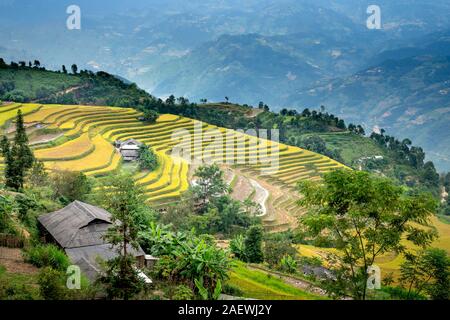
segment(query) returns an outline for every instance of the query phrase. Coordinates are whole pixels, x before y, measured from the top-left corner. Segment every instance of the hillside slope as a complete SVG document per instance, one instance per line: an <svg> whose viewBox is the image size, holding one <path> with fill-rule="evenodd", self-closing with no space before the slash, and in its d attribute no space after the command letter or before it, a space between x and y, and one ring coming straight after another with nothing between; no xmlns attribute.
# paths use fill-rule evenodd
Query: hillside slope
<svg viewBox="0 0 450 320"><path fill-rule="evenodd" d="M156 123L148 124L138 120L140 113L132 109L109 107L26 104L17 103L0 106L0 116L5 132L11 132L9 128L18 110L22 110L25 122L32 137L33 146L36 157L43 162L47 170L67 170L80 171L91 177L101 177L121 169L122 162L121 156L113 146L113 142L117 140L135 139L150 146L156 153L159 159L159 167L153 172L135 172L136 183L144 187L149 202L158 206L177 202L189 186L189 167L193 164L214 162L252 172L253 176L279 186L287 193L295 194L295 186L298 181L306 179L320 179L321 174L330 170L343 167L340 163L321 155L302 149L250 136L236 131L215 126L183 117L165 114L160 116ZM63 133L49 141L41 143L33 143L40 140L40 134L45 135L49 129ZM272 212L267 223L273 226L280 224L276 219L276 212ZM284 197L290 205L295 204L295 198Z"/></svg>
<svg viewBox="0 0 450 320"><path fill-rule="evenodd" d="M288 98L290 104L300 107L322 105L344 118L357 123L362 123L368 128L383 128L401 138L411 138L428 152L430 157L441 170L450 170L450 132L447 127L450 120L450 104L449 100L450 90L450 57L425 55L404 58L400 60L389 60L360 72L347 78L337 79L323 85L300 91Z"/></svg>

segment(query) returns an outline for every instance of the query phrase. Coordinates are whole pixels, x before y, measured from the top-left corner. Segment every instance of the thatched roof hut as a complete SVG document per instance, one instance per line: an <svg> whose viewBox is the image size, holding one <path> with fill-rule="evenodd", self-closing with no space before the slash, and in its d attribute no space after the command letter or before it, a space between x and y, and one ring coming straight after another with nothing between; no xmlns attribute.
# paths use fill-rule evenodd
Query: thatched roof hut
<svg viewBox="0 0 450 320"><path fill-rule="evenodd" d="M40 216L38 220L47 242L53 242L59 245L66 253L74 264L78 265L80 268L89 279L94 280L100 271L99 260L108 260L117 256L117 249L103 239L106 232L112 225L111 214L102 208L96 207L80 201L74 201L67 206L57 211ZM128 252L132 254L137 258L138 266L144 266L145 254L141 248L136 249L129 247Z"/></svg>

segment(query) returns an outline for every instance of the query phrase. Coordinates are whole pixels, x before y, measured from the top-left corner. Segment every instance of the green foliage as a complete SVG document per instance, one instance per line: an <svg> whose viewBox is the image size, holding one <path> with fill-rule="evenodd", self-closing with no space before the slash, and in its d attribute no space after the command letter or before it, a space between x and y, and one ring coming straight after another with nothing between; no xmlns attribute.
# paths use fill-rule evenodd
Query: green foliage
<svg viewBox="0 0 450 320"><path fill-rule="evenodd" d="M206 165L198 167L193 175L197 178L195 185L192 189L194 197L198 204L200 212L206 211L208 204L213 202L216 198L228 193L229 189L223 177L223 172L216 163L211 165Z"/></svg>
<svg viewBox="0 0 450 320"><path fill-rule="evenodd" d="M209 234L221 233L226 235L231 234L243 228L247 228L253 224L258 223L259 219L252 217L246 212L242 210L241 202L232 199L229 195L216 198L213 203L209 203L208 210L205 214L192 217L193 225L202 233L211 233Z"/></svg>
<svg viewBox="0 0 450 320"><path fill-rule="evenodd" d="M433 300L448 300L450 297L450 258L445 250L433 248L429 248L419 252L418 254L409 253L405 255L405 261L401 266L401 276L400 280L403 287L407 292L407 298L413 294L420 294L425 291Z"/></svg>
<svg viewBox="0 0 450 320"><path fill-rule="evenodd" d="M297 143L297 146L329 157L338 161L343 162L343 160L341 156L337 150L329 150L326 145L325 141L320 137L315 135L313 135L305 138L304 138Z"/></svg>
<svg viewBox="0 0 450 320"><path fill-rule="evenodd" d="M23 121L23 117L20 109L19 108L16 119L16 128L14 142L11 146L6 136L3 137L0 145L2 154L5 159L5 163L6 167L4 172L5 174L5 182L6 186L17 191L23 188L25 176L28 171L32 166L34 161L34 156L28 145L28 140Z"/></svg>
<svg viewBox="0 0 450 320"><path fill-rule="evenodd" d="M48 174L45 170L44 164L42 161L37 160L35 160L32 167L27 178L28 178L28 182L30 183L31 187L40 187L44 185L48 182Z"/></svg>
<svg viewBox="0 0 450 320"><path fill-rule="evenodd" d="M247 232L245 240L244 239L245 255L246 261L253 263L259 263L263 261L262 241L263 237L263 230L261 226L255 225L251 226Z"/></svg>
<svg viewBox="0 0 450 320"><path fill-rule="evenodd" d="M297 261L290 255L284 255L280 261L280 267L279 267L281 271L289 273L293 273L297 272L297 266L298 268Z"/></svg>
<svg viewBox="0 0 450 320"><path fill-rule="evenodd" d="M25 220L26 218L27 213L31 210L38 208L38 204L35 198L28 196L24 194L20 194L16 196L15 200L17 204L19 216L21 221Z"/></svg>
<svg viewBox="0 0 450 320"><path fill-rule="evenodd" d="M17 232L13 219L14 214L16 214L18 210L17 204L12 196L4 195L0 195L0 232L8 234L17 234Z"/></svg>
<svg viewBox="0 0 450 320"><path fill-rule="evenodd" d="M340 251L342 255L330 255L327 259L337 278L328 288L332 294L339 296L346 293L356 299L366 299L367 268L372 265L376 257L389 251L406 252L406 247L402 241L402 237L418 246L424 247L430 244L437 234L433 229L421 227L427 226L436 204L433 198L426 194L405 194L402 188L395 185L388 179L371 176L367 173L347 170L337 170L325 174L323 183L305 181L301 183L299 190L304 197L298 204L308 207L310 211L301 218L301 223L313 237L327 237L336 244L336 249Z"/></svg>
<svg viewBox="0 0 450 320"><path fill-rule="evenodd" d="M0 99L6 101L27 102L38 100L42 103L67 104L102 105L107 105L127 107L138 107L143 105L145 100L154 98L144 91L140 89L134 84L127 84L116 77L105 72L100 72L94 73L90 71L81 70L75 74L68 74L64 72L54 71L48 71L41 68L26 68L19 67L15 68L14 67L0 68ZM71 92L66 89L73 89Z"/></svg>
<svg viewBox="0 0 450 320"><path fill-rule="evenodd" d="M158 256L161 258L158 262L156 268L156 272L158 276L164 279L177 282L188 283L192 289L195 287L194 279L201 282L203 286L208 292L208 294L212 294L217 285L217 281L227 279L230 265L230 260L227 252L216 247L211 237L197 236L192 232L172 232L168 226L161 226L152 224L150 230L140 232L141 239L150 254Z"/></svg>
<svg viewBox="0 0 450 320"><path fill-rule="evenodd" d="M225 283L223 286L222 291L224 294L230 295L236 297L242 297L244 294L242 290L238 287L229 283Z"/></svg>
<svg viewBox="0 0 450 320"><path fill-rule="evenodd" d="M153 110L149 109L145 109L143 113L143 120L148 123L151 124L155 123L156 121L159 117L159 113Z"/></svg>
<svg viewBox="0 0 450 320"><path fill-rule="evenodd" d="M280 240L276 241L270 240L272 241L265 241L264 250L264 260L268 263L270 267L278 267L280 264L282 259L286 256L290 256L295 257L296 255L296 249L292 245L291 240Z"/></svg>
<svg viewBox="0 0 450 320"><path fill-rule="evenodd" d="M389 295L389 299L396 300L427 300L427 297L423 295L417 293L413 291L409 292L401 287L383 286L380 291L387 293Z"/></svg>
<svg viewBox="0 0 450 320"><path fill-rule="evenodd" d="M104 288L109 299L118 299L129 300L137 295L145 289L145 284L142 278L139 276L137 268L134 267L135 261L133 255L120 253L120 255L115 258L108 260L104 265L104 272L98 281Z"/></svg>
<svg viewBox="0 0 450 320"><path fill-rule="evenodd" d="M39 289L41 297L46 300L64 300L66 293L65 280L65 276L64 272L59 271L51 268L52 267L44 267L40 272L38 278Z"/></svg>
<svg viewBox="0 0 450 320"><path fill-rule="evenodd" d="M173 294L171 298L173 300L192 300L194 296L194 294L191 288L185 285L181 284L176 287Z"/></svg>
<svg viewBox="0 0 450 320"><path fill-rule="evenodd" d="M142 170L148 170L152 171L156 169L158 165L158 159L157 155L153 152L153 150L146 145L142 144L139 148L139 169Z"/></svg>
<svg viewBox="0 0 450 320"><path fill-rule="evenodd" d="M0 300L35 300L40 298L39 293L36 287L36 280L34 275L10 273L2 266L0 266Z"/></svg>
<svg viewBox="0 0 450 320"><path fill-rule="evenodd" d="M54 245L50 244L46 245L39 244L28 248L24 252L24 257L27 262L32 264L40 268L46 267L50 267L56 270L65 272L70 264L70 262L68 258L63 251Z"/></svg>
<svg viewBox="0 0 450 320"><path fill-rule="evenodd" d="M222 291L222 287L221 280L217 280L216 285L213 292L211 294L207 291L209 290L203 286L203 281L202 277L199 281L199 279L194 279L194 282L200 296L203 300L218 300L219 297Z"/></svg>
<svg viewBox="0 0 450 320"><path fill-rule="evenodd" d="M57 171L52 174L50 178L52 187L54 191L54 198L58 199L62 202L67 204L75 200L84 201L92 189L92 183L89 179L84 173L75 171L70 171Z"/></svg>
<svg viewBox="0 0 450 320"><path fill-rule="evenodd" d="M243 235L238 235L230 241L230 249L236 258L242 261L245 261L246 257L245 256L245 239Z"/></svg>
<svg viewBox="0 0 450 320"><path fill-rule="evenodd" d="M100 278L100 282L105 286L109 298L129 299L136 295L143 290L145 286L143 280L139 277L135 266L134 256L130 253L130 249L139 249L138 234L142 227L138 222L142 216L144 197L143 189L135 184L132 175L126 174L107 177L100 189L98 198L101 202L103 207L110 212L113 224L104 236L105 241L111 244L117 253L117 257L106 262L106 270L105 275Z"/></svg>

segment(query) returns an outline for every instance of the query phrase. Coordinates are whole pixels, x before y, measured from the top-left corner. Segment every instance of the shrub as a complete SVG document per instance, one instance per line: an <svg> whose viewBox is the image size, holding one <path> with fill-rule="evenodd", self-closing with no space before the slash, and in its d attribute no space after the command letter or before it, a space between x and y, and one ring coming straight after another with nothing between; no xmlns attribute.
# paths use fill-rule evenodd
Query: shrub
<svg viewBox="0 0 450 320"><path fill-rule="evenodd" d="M281 270L288 273L295 273L297 270L297 262L293 257L289 255L286 255L281 259L280 264L280 270Z"/></svg>
<svg viewBox="0 0 450 320"><path fill-rule="evenodd" d="M276 267L280 262L284 256L288 255L294 257L297 253L295 248L292 245L290 240L286 240L274 241L265 241L264 252L264 260L272 267Z"/></svg>
<svg viewBox="0 0 450 320"><path fill-rule="evenodd" d="M222 291L225 294L237 297L241 297L244 295L243 291L239 288L231 284L228 284L228 283L223 286Z"/></svg>
<svg viewBox="0 0 450 320"><path fill-rule="evenodd" d="M91 182L86 175L81 172L71 171L57 171L51 178L51 182L55 193L54 196L60 199L64 202L67 203L71 202L75 200L82 200L92 191L92 186Z"/></svg>
<svg viewBox="0 0 450 320"><path fill-rule="evenodd" d="M39 274L38 279L39 289L41 297L46 300L63 300L66 294L66 289L64 285L64 273L60 271L52 269L51 267L44 267Z"/></svg>
<svg viewBox="0 0 450 320"><path fill-rule="evenodd" d="M65 271L70 264L68 257L66 256L64 252L54 245L50 244L51 245L38 245L30 248L25 251L24 256L26 261L40 268L45 267L51 267L57 270Z"/></svg>
<svg viewBox="0 0 450 320"><path fill-rule="evenodd" d="M159 113L153 110L147 109L143 111L143 120L151 124L156 122L156 121L159 117Z"/></svg>
<svg viewBox="0 0 450 320"><path fill-rule="evenodd" d="M154 170L157 168L158 164L158 159L156 155L153 151L152 149L145 145L141 145L139 148L139 169L142 170Z"/></svg>
<svg viewBox="0 0 450 320"><path fill-rule="evenodd" d="M232 239L230 243L230 247L231 251L237 259L244 261L245 261L245 252L244 237L243 235L239 235Z"/></svg>
<svg viewBox="0 0 450 320"><path fill-rule="evenodd" d="M172 299L175 300L189 300L193 299L194 295L194 294L191 288L185 285L180 285L176 287L172 296Z"/></svg>

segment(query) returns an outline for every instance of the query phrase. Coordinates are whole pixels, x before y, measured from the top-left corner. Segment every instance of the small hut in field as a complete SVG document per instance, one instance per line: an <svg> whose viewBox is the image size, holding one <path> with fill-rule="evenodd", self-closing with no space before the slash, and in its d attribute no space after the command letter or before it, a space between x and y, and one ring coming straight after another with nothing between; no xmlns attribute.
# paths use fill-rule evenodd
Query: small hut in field
<svg viewBox="0 0 450 320"><path fill-rule="evenodd" d="M125 162L126 161L134 161L138 160L139 156L139 149L142 144L142 143L134 139L129 139L125 141L116 140L114 144L116 148L121 154Z"/></svg>

